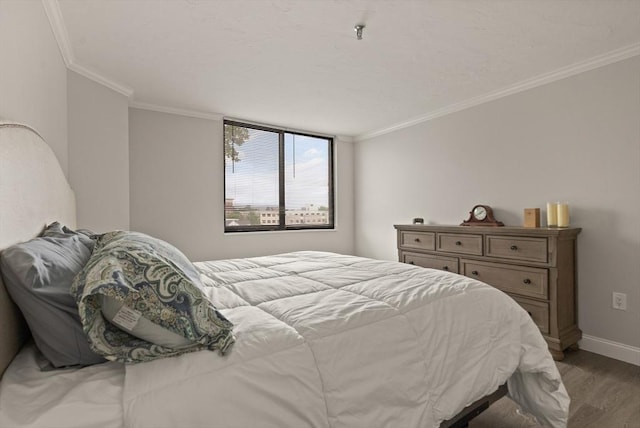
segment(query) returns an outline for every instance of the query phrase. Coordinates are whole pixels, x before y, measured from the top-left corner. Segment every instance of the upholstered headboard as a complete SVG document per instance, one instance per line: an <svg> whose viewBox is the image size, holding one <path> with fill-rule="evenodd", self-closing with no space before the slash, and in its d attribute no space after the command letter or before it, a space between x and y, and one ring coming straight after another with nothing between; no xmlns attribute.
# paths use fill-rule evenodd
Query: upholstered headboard
<svg viewBox="0 0 640 428"><path fill-rule="evenodd" d="M31 239L39 234L47 223L57 221L75 228L75 198L55 155L49 146L36 131L28 126L14 123L0 122L0 251L13 244ZM0 279L0 375L2 374L29 334L21 315L13 303Z"/></svg>

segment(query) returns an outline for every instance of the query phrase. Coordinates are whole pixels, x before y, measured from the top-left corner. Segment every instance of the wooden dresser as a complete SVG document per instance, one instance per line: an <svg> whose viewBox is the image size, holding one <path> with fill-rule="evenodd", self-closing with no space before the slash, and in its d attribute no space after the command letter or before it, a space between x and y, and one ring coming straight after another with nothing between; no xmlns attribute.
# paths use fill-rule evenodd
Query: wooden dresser
<svg viewBox="0 0 640 428"><path fill-rule="evenodd" d="M539 328L547 342L551 353L556 360L563 360L565 348L576 345L582 334L577 325L576 276L576 240L581 228L543 228L464 226L396 225L399 261L424 267L445 270L480 280L507 293L527 311Z"/></svg>

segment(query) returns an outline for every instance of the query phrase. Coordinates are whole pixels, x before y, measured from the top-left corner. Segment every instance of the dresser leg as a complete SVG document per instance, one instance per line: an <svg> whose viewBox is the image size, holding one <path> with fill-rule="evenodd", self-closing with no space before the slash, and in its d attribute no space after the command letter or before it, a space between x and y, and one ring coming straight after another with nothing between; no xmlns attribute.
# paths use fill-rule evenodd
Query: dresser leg
<svg viewBox="0 0 640 428"><path fill-rule="evenodd" d="M552 356L555 361L561 361L563 360L565 356L563 351L559 351L551 349L549 349L550 352Z"/></svg>

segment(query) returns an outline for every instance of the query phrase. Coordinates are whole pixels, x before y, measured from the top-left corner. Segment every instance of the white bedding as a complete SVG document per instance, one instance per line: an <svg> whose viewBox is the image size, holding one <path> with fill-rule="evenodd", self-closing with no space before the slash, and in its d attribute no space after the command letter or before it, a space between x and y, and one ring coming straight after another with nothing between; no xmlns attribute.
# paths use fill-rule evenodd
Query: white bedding
<svg viewBox="0 0 640 428"><path fill-rule="evenodd" d="M109 362L79 369L40 371L37 360L39 356L34 344L29 342L17 355L3 376L0 385L0 427L61 428L81 427L86 428L119 428L123 426L122 397L125 373L123 363Z"/></svg>
<svg viewBox="0 0 640 428"><path fill-rule="evenodd" d="M14 360L0 382L0 427L84 428L153 427L278 427L436 427L475 400L494 391L501 384L508 381L509 393L520 405L548 426L566 427L569 399L540 333L526 312L500 291L464 276L402 264L317 252L296 252L277 256L198 263L208 295L234 324L237 341L225 358L207 350L135 365L107 363L80 369L41 372L37 366L34 345L27 345Z"/></svg>
<svg viewBox="0 0 640 428"><path fill-rule="evenodd" d="M126 367L123 396L124 418L128 427L333 427L436 427L475 400L490 393L507 380L511 396L547 426L566 427L569 399L539 331L526 312L505 294L489 286L462 276L408 265L319 252L299 252L275 256L199 263L209 296L235 326L237 340L231 352L224 358L208 350Z"/></svg>

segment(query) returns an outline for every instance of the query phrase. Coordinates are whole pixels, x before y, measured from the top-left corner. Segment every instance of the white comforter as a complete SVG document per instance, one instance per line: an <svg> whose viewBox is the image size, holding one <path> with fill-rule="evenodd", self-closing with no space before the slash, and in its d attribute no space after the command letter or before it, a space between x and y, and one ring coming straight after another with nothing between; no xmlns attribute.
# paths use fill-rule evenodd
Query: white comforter
<svg viewBox="0 0 640 428"><path fill-rule="evenodd" d="M198 263L210 298L235 325L236 343L225 358L214 352L203 351L126 367L124 394L124 419L126 427L266 427L283 428L314 427L436 427L472 402L508 381L510 396L547 426L566 427L569 399L541 335L527 313L505 294L480 282L459 275L402 264L320 252L299 252L274 256Z"/></svg>

